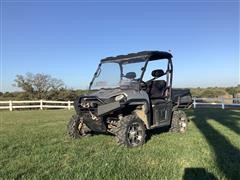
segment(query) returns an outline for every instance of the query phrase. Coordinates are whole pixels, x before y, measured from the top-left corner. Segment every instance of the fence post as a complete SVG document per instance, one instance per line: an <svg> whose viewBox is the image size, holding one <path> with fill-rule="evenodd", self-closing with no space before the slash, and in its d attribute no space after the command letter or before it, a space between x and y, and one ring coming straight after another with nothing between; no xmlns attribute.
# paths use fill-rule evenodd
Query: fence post
<svg viewBox="0 0 240 180"><path fill-rule="evenodd" d="M43 110L43 100L41 98L40 103L40 110Z"/></svg>
<svg viewBox="0 0 240 180"><path fill-rule="evenodd" d="M68 99L68 110L72 109L71 108L71 103Z"/></svg>
<svg viewBox="0 0 240 180"><path fill-rule="evenodd" d="M194 97L193 100L193 106L195 110L196 107L196 97Z"/></svg>
<svg viewBox="0 0 240 180"><path fill-rule="evenodd" d="M222 96L222 109L226 108L225 107L224 102L224 98Z"/></svg>
<svg viewBox="0 0 240 180"><path fill-rule="evenodd" d="M9 104L9 111L12 111L13 110L12 101L10 99Z"/></svg>

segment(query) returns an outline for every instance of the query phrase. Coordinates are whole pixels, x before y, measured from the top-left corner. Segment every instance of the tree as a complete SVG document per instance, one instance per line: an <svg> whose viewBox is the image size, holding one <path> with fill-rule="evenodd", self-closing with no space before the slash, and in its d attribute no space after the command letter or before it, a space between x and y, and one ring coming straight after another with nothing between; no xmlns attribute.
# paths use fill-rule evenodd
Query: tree
<svg viewBox="0 0 240 180"><path fill-rule="evenodd" d="M49 91L54 90L58 90L64 86L64 85L63 81L52 77L49 75L37 73L38 74L27 73L24 75L16 75L15 83L14 86L21 88L28 96L30 99L34 98L41 99L46 98Z"/></svg>
<svg viewBox="0 0 240 180"><path fill-rule="evenodd" d="M232 95L233 98L235 98L238 92L239 94L240 90L238 89L240 89L239 85L235 87L232 87L226 88L227 93L231 95Z"/></svg>
<svg viewBox="0 0 240 180"><path fill-rule="evenodd" d="M235 86L237 87L232 87L226 88L227 93L231 95L232 95L233 98L236 98L240 92L240 85ZM237 100L233 100L233 103L239 102Z"/></svg>

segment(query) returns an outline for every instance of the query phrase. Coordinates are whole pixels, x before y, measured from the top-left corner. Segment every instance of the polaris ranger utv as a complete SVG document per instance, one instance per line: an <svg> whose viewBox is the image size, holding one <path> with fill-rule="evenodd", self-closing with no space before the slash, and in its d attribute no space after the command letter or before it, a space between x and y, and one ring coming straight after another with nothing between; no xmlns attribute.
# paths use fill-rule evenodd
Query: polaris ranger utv
<svg viewBox="0 0 240 180"><path fill-rule="evenodd" d="M89 135L92 132L110 132L116 136L118 143L127 147L136 147L145 143L146 135L146 130L163 127L167 127L169 131L178 132L186 132L188 120L185 113L178 108L181 107L189 107L192 102L190 91L187 89L176 89L174 94L172 88L172 79L173 71L172 56L169 52L155 51L144 51L141 52L102 59L98 67L90 84L89 90L94 90L94 93L86 96L81 96L77 98L74 105L76 113L71 119L68 125L68 131L71 137L77 138ZM158 61L165 61L166 65L164 71L161 67L151 66L151 62ZM151 73L151 77L147 73L149 66L156 68Z"/></svg>

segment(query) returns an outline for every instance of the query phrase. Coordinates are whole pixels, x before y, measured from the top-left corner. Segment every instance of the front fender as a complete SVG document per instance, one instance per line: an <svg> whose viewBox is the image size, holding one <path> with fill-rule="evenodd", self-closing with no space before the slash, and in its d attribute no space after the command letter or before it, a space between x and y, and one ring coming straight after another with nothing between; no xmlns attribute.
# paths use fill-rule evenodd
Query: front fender
<svg viewBox="0 0 240 180"><path fill-rule="evenodd" d="M98 116L101 116L110 112L115 111L122 108L123 106L120 102L116 101L118 102L114 102L98 106L97 112Z"/></svg>

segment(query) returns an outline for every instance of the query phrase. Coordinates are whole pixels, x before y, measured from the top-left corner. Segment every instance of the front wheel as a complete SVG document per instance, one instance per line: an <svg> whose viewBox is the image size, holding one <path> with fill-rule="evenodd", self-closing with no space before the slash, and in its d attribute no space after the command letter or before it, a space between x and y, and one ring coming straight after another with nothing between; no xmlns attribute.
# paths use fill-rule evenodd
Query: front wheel
<svg viewBox="0 0 240 180"><path fill-rule="evenodd" d="M80 117L77 115L73 115L68 124L68 133L71 137L76 138L84 137L90 135L91 130L90 130Z"/></svg>
<svg viewBox="0 0 240 180"><path fill-rule="evenodd" d="M144 144L145 142L146 137L145 126L142 120L140 120L137 116L133 115L129 115L122 118L118 123L115 133L118 143L124 146L129 147L136 147Z"/></svg>

